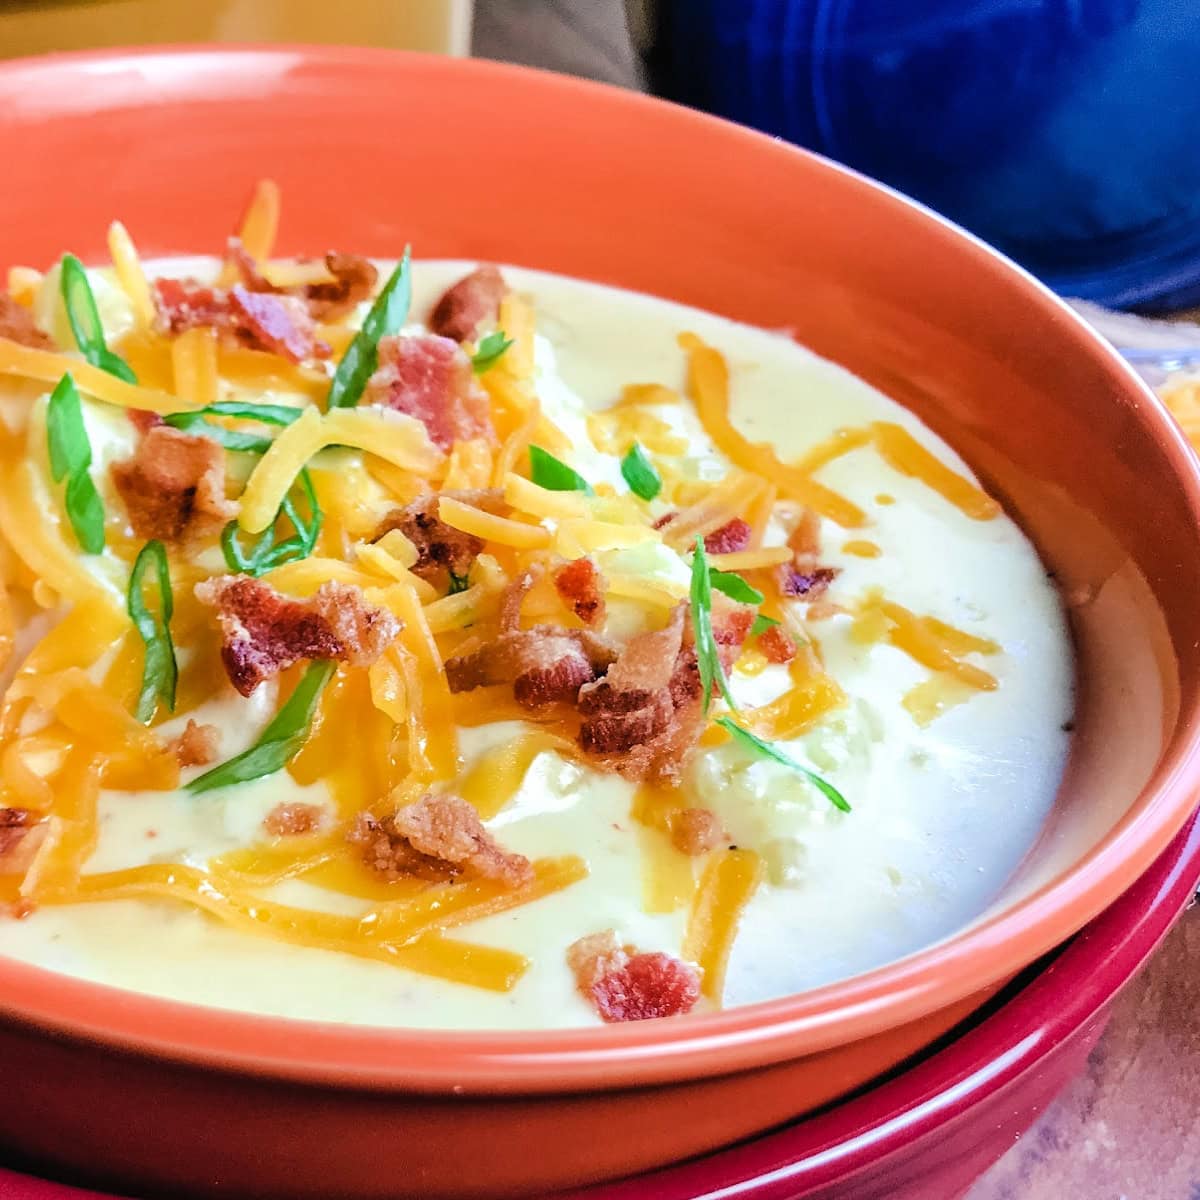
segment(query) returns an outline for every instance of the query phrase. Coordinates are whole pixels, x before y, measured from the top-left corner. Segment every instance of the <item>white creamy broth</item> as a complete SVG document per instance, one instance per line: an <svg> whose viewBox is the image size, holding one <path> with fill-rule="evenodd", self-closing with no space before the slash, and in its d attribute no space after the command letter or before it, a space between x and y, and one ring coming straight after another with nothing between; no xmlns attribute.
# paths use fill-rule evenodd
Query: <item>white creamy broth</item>
<svg viewBox="0 0 1200 1200"><path fill-rule="evenodd" d="M783 749L836 786L853 807L843 815L795 771L730 744L700 750L684 783L697 805L713 809L738 845L764 854L771 871L745 911L725 982L724 1003L740 1004L802 990L868 970L947 936L984 912L1034 841L1052 805L1066 757L1073 691L1070 641L1059 600L1034 549L1007 516L975 521L867 446L830 462L816 477L865 511L866 526L851 530L821 521L821 563L840 570L825 598L850 610L878 589L889 601L1000 645L1001 653L969 657L999 681L922 727L900 702L931 673L893 645L855 640L851 611L808 623L809 633L848 701ZM564 949L579 937L610 927L638 949L680 954L688 909L653 915L642 909L642 829L630 816L634 784L543 752L509 805L488 823L505 847L532 857L579 854L589 865L587 878L539 901L457 928L455 936L525 954L532 964L510 993L496 993L433 979L387 965L239 933L188 907L140 900L40 909L23 921L0 921L0 952L69 974L176 999L256 1012L367 1024L468 1028L572 1026L598 1022L566 965ZM545 412L573 442L569 462L587 479L625 489L617 458L592 449L584 416L612 405L626 384L655 382L683 390L686 359L675 338L686 329L721 350L730 365L733 421L753 441L770 441L786 463L845 428L894 421L964 478L970 468L912 415L856 378L782 337L664 301L538 272L504 267L509 284L532 298L537 311L536 386ZM260 841L264 814L283 801L323 799L323 784L302 788L284 773L202 796L154 792L101 794L99 843L85 870L106 871L158 860L202 865L215 855ZM276 709L276 689L266 683L248 700L231 696L189 715L222 728L222 759L250 745ZM698 479L720 479L726 468L689 405L651 410L687 438L686 469ZM89 403L86 415L102 491L108 463L129 454L133 437L123 415ZM414 321L474 263L417 262L414 271ZM756 674L733 671L732 690L741 705L765 704L790 686L785 667L770 666ZM293 880L270 896L303 907L359 913L366 905ZM687 580L687 568L672 552L621 551L620 570ZM506 722L460 731L464 760L521 733L520 723ZM129 323L121 293L93 272L106 326L114 337ZM842 547L864 539L880 548L878 557L862 557ZM786 532L772 526L767 541L781 544ZM212 266L188 259L187 269L202 274ZM172 263L157 265L163 275L184 273ZM183 727L179 718L161 727L167 736Z"/></svg>

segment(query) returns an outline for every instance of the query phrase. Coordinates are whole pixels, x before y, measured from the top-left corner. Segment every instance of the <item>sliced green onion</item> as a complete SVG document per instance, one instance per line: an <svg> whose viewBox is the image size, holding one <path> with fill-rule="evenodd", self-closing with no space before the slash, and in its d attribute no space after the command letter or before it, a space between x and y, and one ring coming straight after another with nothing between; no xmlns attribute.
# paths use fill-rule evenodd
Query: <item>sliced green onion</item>
<svg viewBox="0 0 1200 1200"><path fill-rule="evenodd" d="M312 554L323 523L323 515L308 468L303 468L282 503L273 523L246 549L242 548L238 521L230 521L221 534L221 547L228 567L232 572L248 574L256 578L285 563L302 559ZM287 518L294 532L283 541L276 543L276 527L281 517ZM298 485L303 494L309 514L306 519L300 515L293 495Z"/></svg>
<svg viewBox="0 0 1200 1200"><path fill-rule="evenodd" d="M68 320L80 351L89 363L131 384L137 384L137 378L126 362L108 348L93 292L85 268L76 256L67 253L61 263L61 293Z"/></svg>
<svg viewBox="0 0 1200 1200"><path fill-rule="evenodd" d="M70 373L64 375L50 396L46 413L48 450L52 480L57 483L66 478L65 505L67 515L80 546L86 553L99 554L105 546L104 526L105 518L103 503L95 487L89 471L92 460L92 452L82 414L81 398Z"/></svg>
<svg viewBox="0 0 1200 1200"><path fill-rule="evenodd" d="M454 595L465 591L470 587L468 575L457 575L453 571L449 571L449 582L448 595Z"/></svg>
<svg viewBox="0 0 1200 1200"><path fill-rule="evenodd" d="M309 735L314 715L322 693L333 673L336 664L327 661L311 662L295 689L253 746L233 758L192 780L184 790L197 794L254 780L275 773L284 767L303 746Z"/></svg>
<svg viewBox="0 0 1200 1200"><path fill-rule="evenodd" d="M578 491L590 495L594 494L591 485L572 468L539 446L532 444L528 447L532 482L546 489L556 491Z"/></svg>
<svg viewBox="0 0 1200 1200"><path fill-rule="evenodd" d="M711 581L702 537L698 536L693 560L690 593L690 608L698 667L703 689L703 712L707 714L711 704L714 681L730 708L736 711L737 707L730 690L721 661L711 622Z"/></svg>
<svg viewBox="0 0 1200 1200"><path fill-rule="evenodd" d="M736 724L731 718L723 716L716 719L716 723L724 728L738 741L748 748L763 756L771 759L796 771L804 776L818 788L834 807L844 812L852 811L850 805L836 788L820 776L792 758L773 743L758 737L748 730Z"/></svg>
<svg viewBox="0 0 1200 1200"><path fill-rule="evenodd" d="M635 442L620 462L622 475L632 492L644 500L652 500L658 495L662 487L661 477L642 449L639 443Z"/></svg>
<svg viewBox="0 0 1200 1200"><path fill-rule="evenodd" d="M720 591L734 600L741 603L756 605L763 603L764 595L749 584L738 574L709 568L709 575L712 587Z"/></svg>
<svg viewBox="0 0 1200 1200"><path fill-rule="evenodd" d="M271 439L264 436L233 430L206 419L211 416L222 416L254 421L275 426L286 426L296 420L305 410L283 405L263 405L240 401L222 401L201 408L169 414L163 418L165 423L175 428L209 437L230 450L264 454L271 444Z"/></svg>
<svg viewBox="0 0 1200 1200"><path fill-rule="evenodd" d="M764 633L770 628L780 624L779 620L760 614L755 617L755 619L749 631L749 637L757 637Z"/></svg>
<svg viewBox="0 0 1200 1200"><path fill-rule="evenodd" d="M127 595L127 611L145 646L142 682L136 709L137 719L145 724L152 718L160 700L173 712L175 707L178 669L170 628L173 611L173 596L165 547L161 541L153 540L145 544L135 560L130 577ZM159 596L157 615L148 608L145 598L144 579L147 572L153 565Z"/></svg>
<svg viewBox="0 0 1200 1200"><path fill-rule="evenodd" d="M405 323L411 302L410 248L406 248L400 262L380 292L337 368L328 396L327 408L352 407L358 404L367 383L378 366L378 344L383 337L395 334Z"/></svg>
<svg viewBox="0 0 1200 1200"><path fill-rule="evenodd" d="M506 352L513 343L513 339L508 338L501 329L484 337L479 344L475 353L472 357L472 365L475 374L482 374L491 368Z"/></svg>

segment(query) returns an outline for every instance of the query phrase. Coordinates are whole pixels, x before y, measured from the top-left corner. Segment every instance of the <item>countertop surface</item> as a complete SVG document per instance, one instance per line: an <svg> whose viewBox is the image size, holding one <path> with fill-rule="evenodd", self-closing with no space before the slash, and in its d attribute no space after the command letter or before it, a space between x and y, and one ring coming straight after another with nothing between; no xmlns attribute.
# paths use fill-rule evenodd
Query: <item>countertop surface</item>
<svg viewBox="0 0 1200 1200"><path fill-rule="evenodd" d="M971 1192L968 1200L1200 1200L1200 910L1187 913L1140 976L1119 999L1110 1026L1091 1055L1086 1073L1072 1084ZM634 88L642 85L639 63L629 42L621 0L477 0L474 43L475 54L571 73Z"/></svg>

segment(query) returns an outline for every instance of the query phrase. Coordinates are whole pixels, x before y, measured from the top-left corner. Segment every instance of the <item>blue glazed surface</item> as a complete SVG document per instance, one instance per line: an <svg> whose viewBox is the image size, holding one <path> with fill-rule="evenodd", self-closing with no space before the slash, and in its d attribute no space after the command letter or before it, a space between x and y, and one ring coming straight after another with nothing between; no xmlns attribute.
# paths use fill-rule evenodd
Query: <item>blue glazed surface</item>
<svg viewBox="0 0 1200 1200"><path fill-rule="evenodd" d="M659 0L659 37L652 65L652 81L662 93L797 142L877 177L931 205L1010 254L1060 291L1111 305L1161 307L1200 301L1200 0Z"/></svg>

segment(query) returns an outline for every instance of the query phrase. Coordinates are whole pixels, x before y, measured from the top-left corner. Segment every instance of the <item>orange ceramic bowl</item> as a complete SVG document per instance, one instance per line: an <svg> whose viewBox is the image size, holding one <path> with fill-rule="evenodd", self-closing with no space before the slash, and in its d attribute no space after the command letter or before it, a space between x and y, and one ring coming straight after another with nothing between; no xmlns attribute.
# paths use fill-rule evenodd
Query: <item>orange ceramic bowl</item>
<svg viewBox="0 0 1200 1200"><path fill-rule="evenodd" d="M1074 752L1050 826L994 908L957 936L877 971L801 995L696 1018L562 1032L457 1034L302 1023L166 1003L0 961L0 1061L21 1098L0 1107L0 1144L124 1189L193 1195L342 1197L516 1195L629 1173L730 1142L834 1098L920 1049L1018 971L1108 906L1161 853L1192 807L1196 784L1200 649L1200 482L1189 450L1159 404L1098 338L1043 288L983 245L897 195L822 160L743 129L633 94L509 67L359 50L289 48L116 53L16 62L0 68L0 159L4 164L0 264L49 261L65 248L101 260L107 221L120 215L148 254L219 248L253 181L267 175L281 183L286 205L281 251L314 253L331 245L391 257L411 241L420 254L516 262L659 294L796 336L907 405L965 455L1035 541L1072 601L1080 690Z"/></svg>

